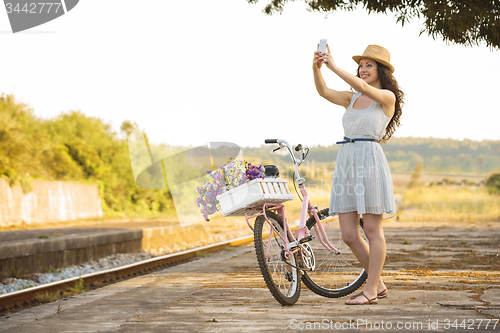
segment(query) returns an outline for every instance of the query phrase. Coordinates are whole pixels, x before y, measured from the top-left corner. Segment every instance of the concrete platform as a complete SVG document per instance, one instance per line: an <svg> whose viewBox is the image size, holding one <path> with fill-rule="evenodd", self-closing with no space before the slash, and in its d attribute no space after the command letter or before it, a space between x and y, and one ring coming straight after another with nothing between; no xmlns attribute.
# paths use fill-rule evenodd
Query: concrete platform
<svg viewBox="0 0 500 333"><path fill-rule="evenodd" d="M383 277L389 290L389 297L379 300L378 304L362 306L345 306L346 298L330 299L319 296L303 287L299 301L293 307L283 307L275 301L266 287L257 265L255 253L252 246L238 248L164 270L111 285L104 288L13 314L0 319L0 332L189 332L312 331L378 331L383 332L408 330L422 332L500 331L500 322L493 326L500 316L500 260L498 249L500 234L500 224L437 226L428 225L421 227L401 224L386 228L385 233L388 245L388 252Z"/></svg>
<svg viewBox="0 0 500 333"><path fill-rule="evenodd" d="M161 255L231 239L251 234L250 229L240 221L236 223L222 225L214 224L199 224L180 228L177 224L165 222L143 221L141 222L131 222L92 224L76 227L38 229L9 231L0 232L0 281L11 276L29 275L29 273L42 273L51 268L61 268L94 260L118 253L132 253L144 251L150 252L154 255Z"/></svg>
<svg viewBox="0 0 500 333"><path fill-rule="evenodd" d="M122 230L118 229L111 229L103 231L79 228L50 230L50 234L45 230L32 230L20 232L13 231L0 233L1 237L0 244L0 280L15 275L23 275L29 273L44 273L46 269L64 267L98 259L116 253L127 253L140 252L142 248L143 231L139 229ZM46 238L37 238L42 235Z"/></svg>

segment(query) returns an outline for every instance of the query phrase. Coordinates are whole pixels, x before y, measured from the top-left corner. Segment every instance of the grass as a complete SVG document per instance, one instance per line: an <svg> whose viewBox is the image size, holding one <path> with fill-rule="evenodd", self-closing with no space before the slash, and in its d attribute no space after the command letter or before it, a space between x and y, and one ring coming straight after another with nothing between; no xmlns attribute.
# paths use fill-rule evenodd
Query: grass
<svg viewBox="0 0 500 333"><path fill-rule="evenodd" d="M500 195L489 194L485 186L463 186L455 185L433 186L423 186L416 188L408 188L409 177L402 179L395 180L394 187L396 198L402 199L402 204L398 206L397 215L400 221L406 221L453 222L483 222L500 221ZM295 199L285 203L286 213L289 221L300 219L300 215L302 202L298 199L293 186L289 180L289 187ZM330 195L328 191L315 191L319 194L311 197L312 204L320 209L329 207ZM426 176L426 181L435 181L437 176Z"/></svg>
<svg viewBox="0 0 500 333"><path fill-rule="evenodd" d="M485 187L471 186L465 186L448 185L444 186L433 186L408 189L403 193L403 203L399 208L399 221L424 221L447 222L481 222L500 221L500 196L488 193Z"/></svg>
<svg viewBox="0 0 500 333"><path fill-rule="evenodd" d="M455 185L433 186L423 186L416 188L408 188L409 176L404 179L400 179L394 182L395 197L403 202L397 209L397 215L400 221L414 221L419 222L423 221L436 222L483 222L500 221L500 196L488 193L487 189L483 186L463 186ZM325 180L321 183L317 179L318 188L310 190L313 206L317 206L320 210L329 207L330 201L330 194L327 187L320 184L326 184ZM289 188L295 199L284 203L287 217L290 222L300 218L302 203L297 196L293 184L289 180ZM437 176L426 176L426 181L438 179Z"/></svg>
<svg viewBox="0 0 500 333"><path fill-rule="evenodd" d="M86 286L85 288L84 282L81 276L80 276L79 280L75 282L75 289L79 292L77 293L82 293L86 291Z"/></svg>
<svg viewBox="0 0 500 333"><path fill-rule="evenodd" d="M12 272L12 277L18 279L22 279L26 278L26 275L30 273L25 269L21 267L21 268L18 269L14 268Z"/></svg>
<svg viewBox="0 0 500 333"><path fill-rule="evenodd" d="M57 269L52 266L48 266L50 267L45 267L44 269L45 273L50 273L57 274L62 272L62 270L61 269Z"/></svg>
<svg viewBox="0 0 500 333"><path fill-rule="evenodd" d="M396 198L402 200L403 204L399 206L397 214L400 221L429 221L440 222L447 221L451 222L464 221L470 222L479 221L500 221L500 196L489 194L484 187L448 185L444 186L425 186L409 189L408 186L410 175L393 174L394 186ZM183 230L173 216L166 215L162 216L147 216L125 217L107 216L70 221L41 224L25 224L17 226L0 227L0 231L48 228L81 227L89 226L96 227L116 227L125 228L128 223L135 228L145 226L158 226L162 225L177 227ZM188 247L184 237L174 240L179 243L165 253L182 250L190 247L199 246L245 235L250 232L243 217L226 217L218 216L213 218L207 223L199 223L190 227L199 227L206 231L204 238L197 241L190 239ZM331 178L323 171L316 178L306 179L306 185L311 196L312 203L320 209L328 208L330 203ZM289 222L300 219L302 203L298 198L290 178L288 186L295 199L285 203L286 214ZM441 177L423 175L422 181L435 181ZM40 237L55 237L61 235L49 233ZM319 173L315 170L311 175Z"/></svg>
<svg viewBox="0 0 500 333"><path fill-rule="evenodd" d="M198 251L194 254L198 257L202 257L204 258L213 256L213 253L209 252L206 252Z"/></svg>
<svg viewBox="0 0 500 333"><path fill-rule="evenodd" d="M53 293L45 292L38 292L35 297L35 301L36 300L42 303L48 303L53 302L57 300L61 299L61 294L58 292L51 292Z"/></svg>
<svg viewBox="0 0 500 333"><path fill-rule="evenodd" d="M40 292L36 294L35 299L42 303L48 303L53 302L60 299L69 297L83 293L87 291L87 287L85 287L82 277L80 276L79 280L75 282L75 286L73 288L67 287L65 291L61 290L54 292Z"/></svg>

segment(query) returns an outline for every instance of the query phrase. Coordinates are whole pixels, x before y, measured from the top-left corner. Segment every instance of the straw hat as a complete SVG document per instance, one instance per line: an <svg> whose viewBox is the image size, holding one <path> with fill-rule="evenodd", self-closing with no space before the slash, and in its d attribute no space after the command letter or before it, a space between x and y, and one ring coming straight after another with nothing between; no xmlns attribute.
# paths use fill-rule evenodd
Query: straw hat
<svg viewBox="0 0 500 333"><path fill-rule="evenodd" d="M386 66L394 73L394 67L390 63L390 55L389 51L385 48L381 46L377 45L369 45L364 51L363 55L357 56L352 57L354 61L358 64L362 58L368 58L376 61Z"/></svg>

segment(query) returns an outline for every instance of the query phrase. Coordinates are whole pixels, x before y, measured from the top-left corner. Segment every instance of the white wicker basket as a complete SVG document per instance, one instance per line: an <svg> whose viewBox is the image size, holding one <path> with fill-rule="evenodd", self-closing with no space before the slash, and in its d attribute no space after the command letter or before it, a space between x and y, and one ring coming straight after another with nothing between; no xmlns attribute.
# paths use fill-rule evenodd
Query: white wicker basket
<svg viewBox="0 0 500 333"><path fill-rule="evenodd" d="M286 179L281 179L267 178L265 179L255 179L247 183L234 188L217 196L217 199L220 203L223 216L244 216L247 208L259 207L266 203L280 203L294 199L288 188Z"/></svg>

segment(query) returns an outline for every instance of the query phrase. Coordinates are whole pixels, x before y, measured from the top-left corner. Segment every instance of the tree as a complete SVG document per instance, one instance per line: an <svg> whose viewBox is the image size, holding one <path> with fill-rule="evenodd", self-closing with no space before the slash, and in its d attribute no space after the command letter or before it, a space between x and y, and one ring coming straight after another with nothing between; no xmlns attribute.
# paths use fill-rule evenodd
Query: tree
<svg viewBox="0 0 500 333"><path fill-rule="evenodd" d="M479 172L482 173L483 171L483 167L486 160L486 156L482 154L481 154L476 157L476 162L479 168Z"/></svg>
<svg viewBox="0 0 500 333"><path fill-rule="evenodd" d="M415 168L412 174L410 182L409 187L412 188L420 186L420 185L419 181L423 170L423 163L419 163Z"/></svg>
<svg viewBox="0 0 500 333"><path fill-rule="evenodd" d="M409 163L410 161L410 167L417 166L422 163L423 163L423 159L422 156L417 153L410 151L408 155L410 156Z"/></svg>
<svg viewBox="0 0 500 333"><path fill-rule="evenodd" d="M402 26L415 17L424 19L424 25L421 30L421 34L425 32L434 38L438 35L446 41L468 46L477 45L481 42L492 48L500 48L500 0L437 0L433 1L425 0L388 0L384 1L364 0L299 0L306 2L310 10L325 13L340 10L351 11L361 4L369 13L384 13L391 12L395 14L396 23L400 22ZM269 15L276 13L282 13L285 3L296 0L264 0L268 2L263 11ZM250 3L256 3L260 0L246 0Z"/></svg>
<svg viewBox="0 0 500 333"><path fill-rule="evenodd" d="M485 184L487 188L489 193L500 194L500 172L496 172L488 175Z"/></svg>
<svg viewBox="0 0 500 333"><path fill-rule="evenodd" d="M127 139L131 132L138 128L138 124L129 120L124 120L121 125L120 128L120 129L125 135Z"/></svg>
<svg viewBox="0 0 500 333"><path fill-rule="evenodd" d="M169 190L154 190L142 189L136 185L131 167L127 140L119 138L110 125L97 118L89 117L81 112L75 111L64 113L52 119L41 119L36 117L32 109L27 105L16 101L13 95L0 94L0 178L5 178L11 186L19 183L26 194L30 189L31 179L78 181L97 183L105 213L115 215L124 212L132 214L152 214L173 212L173 206ZM138 125L130 121L125 121L120 128L125 133Z"/></svg>

